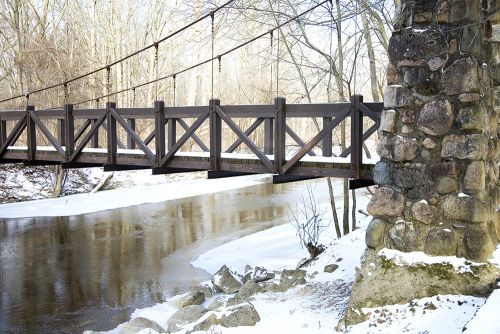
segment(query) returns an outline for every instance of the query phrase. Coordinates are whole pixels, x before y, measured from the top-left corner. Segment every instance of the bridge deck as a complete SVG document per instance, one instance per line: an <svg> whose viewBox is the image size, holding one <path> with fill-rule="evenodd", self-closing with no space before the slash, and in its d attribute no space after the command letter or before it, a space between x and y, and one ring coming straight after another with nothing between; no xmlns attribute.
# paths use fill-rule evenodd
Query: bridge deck
<svg viewBox="0 0 500 334"><path fill-rule="evenodd" d="M133 169L148 168L155 169L154 165L140 149L118 149L116 165L107 165L108 153L106 148L85 148L80 156L68 167L103 166L108 170ZM350 177L351 172L350 168L351 164L350 157L337 157L305 156L287 173L290 175L319 177L323 176L342 177ZM269 171L262 163L256 155L240 153L221 153L221 170L230 172L243 173L269 173ZM165 172L199 171L210 170L210 152L177 152ZM65 165L63 160L54 147L38 146L35 155L35 160L43 165L52 163ZM12 162L26 162L26 156L29 149L25 146L11 146L6 150L3 159ZM371 178L373 167L377 160L364 158L361 170L361 178ZM286 156L285 161L290 161L293 157L293 153ZM274 162L274 155L266 155L268 159ZM162 169L156 169L159 173Z"/></svg>
<svg viewBox="0 0 500 334"><path fill-rule="evenodd" d="M0 111L0 163L21 162L30 165L62 164L66 168L90 166L103 166L108 170L152 168L154 173L168 173L206 170L216 177L238 174L271 173L284 180L330 176L364 180L371 179L373 161L363 161L362 146L364 141L376 132L380 123L380 115L383 108L383 103L363 103L362 96L354 95L349 103L317 104L287 104L285 98L276 98L273 105L221 105L219 100L210 100L208 106L166 107L162 101L156 101L153 108L118 108L115 103L109 101L104 109L83 109L73 110L73 105L67 104L64 109L35 111L34 106L27 106L26 111ZM346 120L350 121L349 145L340 153L341 158L332 157L333 131ZM304 140L289 126L293 120L315 119L319 131L311 138ZM154 130L148 135L138 132L136 121L152 125ZM235 134L237 140L227 147L222 139ZM242 144L251 154L234 154ZM297 144L299 148L295 153L288 152L290 147ZM371 125L364 131L363 126L364 120ZM41 139L51 147L40 146ZM105 132L105 141L99 139L101 133ZM125 146L120 140L125 137L127 141ZM260 133L260 140L256 140L256 133ZM17 141L23 136L25 141Z"/></svg>

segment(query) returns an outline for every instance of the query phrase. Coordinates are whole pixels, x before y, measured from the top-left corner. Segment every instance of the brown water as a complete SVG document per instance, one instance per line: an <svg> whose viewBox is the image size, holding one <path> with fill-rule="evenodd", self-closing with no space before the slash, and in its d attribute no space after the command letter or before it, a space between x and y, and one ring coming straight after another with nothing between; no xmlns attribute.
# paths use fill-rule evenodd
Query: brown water
<svg viewBox="0 0 500 334"><path fill-rule="evenodd" d="M225 241L288 221L288 203L294 203L306 191L304 182L281 185L264 184L236 190L153 204L148 204L70 217L15 219L0 219L0 333L81 333L84 329L109 330L126 321L134 309L153 305L164 300L170 291L184 289L208 278L208 274L187 264L191 256ZM327 193L322 190L321 197Z"/></svg>

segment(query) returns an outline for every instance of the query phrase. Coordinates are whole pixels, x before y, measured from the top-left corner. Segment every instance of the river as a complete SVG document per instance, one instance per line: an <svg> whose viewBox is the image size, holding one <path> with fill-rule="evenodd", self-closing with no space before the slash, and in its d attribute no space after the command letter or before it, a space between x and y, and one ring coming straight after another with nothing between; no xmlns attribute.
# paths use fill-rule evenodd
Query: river
<svg viewBox="0 0 500 334"><path fill-rule="evenodd" d="M191 258L215 246L230 240L289 221L289 203L294 203L306 194L306 181L279 185L263 184L234 190L151 204L146 204L69 217L47 217L15 219L0 219L0 333L80 333L87 329L98 330L109 330L126 321L135 308L147 307L163 301L169 296L209 278L209 274L188 264ZM315 193L319 201L327 201L326 181L320 179Z"/></svg>

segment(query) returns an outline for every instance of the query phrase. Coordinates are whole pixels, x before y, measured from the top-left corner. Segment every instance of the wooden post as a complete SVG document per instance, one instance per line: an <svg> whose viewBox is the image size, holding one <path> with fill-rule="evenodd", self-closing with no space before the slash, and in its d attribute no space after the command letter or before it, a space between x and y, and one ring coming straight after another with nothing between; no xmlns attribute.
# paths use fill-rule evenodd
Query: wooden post
<svg viewBox="0 0 500 334"><path fill-rule="evenodd" d="M112 102L106 102L107 124L107 147L108 155L107 164L112 165L116 164L117 150L117 132L116 119L112 115L110 111L112 109L116 109L116 103Z"/></svg>
<svg viewBox="0 0 500 334"><path fill-rule="evenodd" d="M1 120L0 118L0 147L6 142L7 138L7 121L5 120Z"/></svg>
<svg viewBox="0 0 500 334"><path fill-rule="evenodd" d="M65 132L66 128L65 123L65 119L57 119L57 127L58 141L61 146L65 146L66 144L66 134Z"/></svg>
<svg viewBox="0 0 500 334"><path fill-rule="evenodd" d="M284 165L286 158L286 99L282 97L279 97L275 99L276 112L275 121L275 134L274 138L275 144L274 151L274 155L275 173L282 175L282 166Z"/></svg>
<svg viewBox="0 0 500 334"><path fill-rule="evenodd" d="M28 158L27 156L28 161L33 161L35 160L36 152L36 128L34 120L32 119L30 115L30 111L34 111L35 107L31 105L28 105L26 110L27 130L27 140L28 154Z"/></svg>
<svg viewBox="0 0 500 334"><path fill-rule="evenodd" d="M65 149L66 155L66 162L70 162L72 153L73 154L75 146L74 121L73 110L73 104L65 104L64 107L65 115L65 119L64 121L66 138L65 142L66 150Z"/></svg>
<svg viewBox="0 0 500 334"><path fill-rule="evenodd" d="M264 153L267 154L273 154L273 145L274 139L273 141L274 129L274 119L270 118L266 118L264 121Z"/></svg>
<svg viewBox="0 0 500 334"><path fill-rule="evenodd" d="M127 149L134 149L136 148L136 144L129 133L127 133ZM127 123L134 132L136 129L136 119L132 118L128 118L130 119L127 119Z"/></svg>
<svg viewBox="0 0 500 334"><path fill-rule="evenodd" d="M216 107L220 106L220 100L214 99L209 101L209 113L210 135L210 170L215 171L220 170L221 166L222 139L222 122L220 117L216 111Z"/></svg>
<svg viewBox="0 0 500 334"><path fill-rule="evenodd" d="M177 137L176 136L176 126L177 122L175 119L171 118L168 119L167 127L168 133L167 140L167 144L168 150L170 150L176 142Z"/></svg>
<svg viewBox="0 0 500 334"><path fill-rule="evenodd" d="M160 167L161 161L166 152L165 145L165 122L164 105L164 101L154 101L155 119L155 147L156 151L155 155L156 161L156 167Z"/></svg>
<svg viewBox="0 0 500 334"><path fill-rule="evenodd" d="M325 157L331 157L332 155L332 132L328 132L330 133L326 134L322 141L322 155ZM332 122L332 118L330 117L323 117L323 128L325 128Z"/></svg>
<svg viewBox="0 0 500 334"><path fill-rule="evenodd" d="M94 148L99 148L99 130L98 128L93 136L92 135L91 142L91 147ZM91 128L94 126L97 121L97 119L92 119L91 122Z"/></svg>
<svg viewBox="0 0 500 334"><path fill-rule="evenodd" d="M362 143L363 141L362 136L363 134L362 113L359 105L363 103L363 95L352 95L351 98L351 149L351 177L354 179L360 179L360 172L362 161Z"/></svg>

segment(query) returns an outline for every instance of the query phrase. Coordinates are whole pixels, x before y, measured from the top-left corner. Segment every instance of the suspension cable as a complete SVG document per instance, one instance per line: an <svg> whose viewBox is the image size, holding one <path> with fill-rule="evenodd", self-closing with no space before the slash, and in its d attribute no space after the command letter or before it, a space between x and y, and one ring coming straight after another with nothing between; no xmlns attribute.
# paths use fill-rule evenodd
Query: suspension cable
<svg viewBox="0 0 500 334"><path fill-rule="evenodd" d="M155 43L155 52L154 63L155 73L155 77L158 77L159 57L158 58L159 48L159 44L157 43ZM158 82L156 82L155 85L155 99L157 102L158 98Z"/></svg>
<svg viewBox="0 0 500 334"><path fill-rule="evenodd" d="M261 38L267 35L272 31L275 31L282 27L287 25L292 22L298 19L302 16L312 11L330 1L331 0L325 0L309 8L301 13L300 13L269 30L256 36L251 39L244 42L220 54L195 64L173 73L136 85L132 87L122 89L99 97L100 98L105 98L110 96L119 94L130 90L134 88L138 88L143 87L168 78L172 78L196 68L209 63L219 58L219 57L223 57L247 45L252 43ZM74 105L78 105L80 104L87 103L96 99L96 98L90 99L75 103ZM277 88L279 88L278 83L276 84Z"/></svg>
<svg viewBox="0 0 500 334"><path fill-rule="evenodd" d="M214 58L214 43L215 39L214 32L215 32L214 21L215 17L214 12L211 12L211 58L212 56L211 65L211 99L214 99L214 66L213 62Z"/></svg>
<svg viewBox="0 0 500 334"><path fill-rule="evenodd" d="M24 97L27 95L41 92L55 88L61 86L65 83L70 83L86 77L101 71L106 70L110 67L115 65L139 54L151 48L155 47L156 44L159 44L175 36L200 22L209 17L214 13L223 9L228 6L236 0L228 0L227 2L211 11L211 12L207 14L202 16L188 24L173 32L157 41L142 48L121 58L103 66L86 73L80 75L59 83L48 86L15 96L6 99L0 100L0 103L7 102L16 99Z"/></svg>

